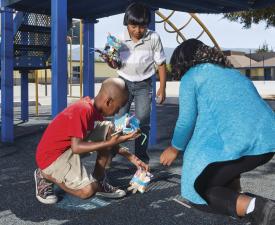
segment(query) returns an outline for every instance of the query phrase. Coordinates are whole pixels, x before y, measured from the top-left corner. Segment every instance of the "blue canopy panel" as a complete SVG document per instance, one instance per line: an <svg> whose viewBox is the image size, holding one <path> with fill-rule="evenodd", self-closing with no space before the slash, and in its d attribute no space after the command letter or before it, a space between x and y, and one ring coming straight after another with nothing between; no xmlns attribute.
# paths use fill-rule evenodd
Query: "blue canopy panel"
<svg viewBox="0 0 275 225"><path fill-rule="evenodd" d="M153 8L162 8L175 10L180 11L199 13L221 13L253 9L268 7L274 5L275 5L275 0L263 0L259 1L255 0L145 0L147 1L142 1ZM68 15L73 18L93 18L95 19L122 13L124 12L126 7L133 1L129 0L99 0L68 0ZM4 5L19 11L46 14L50 15L51 9L50 5L52 0L4 0Z"/></svg>

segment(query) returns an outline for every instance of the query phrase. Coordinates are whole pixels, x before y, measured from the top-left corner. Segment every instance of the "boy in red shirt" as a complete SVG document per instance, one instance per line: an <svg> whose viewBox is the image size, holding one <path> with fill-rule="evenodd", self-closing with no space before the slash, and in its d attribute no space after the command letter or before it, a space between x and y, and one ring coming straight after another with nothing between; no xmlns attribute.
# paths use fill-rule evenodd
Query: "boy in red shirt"
<svg viewBox="0 0 275 225"><path fill-rule="evenodd" d="M116 188L107 183L105 176L105 168L111 158L111 152L113 151L125 157L136 166L148 170L148 165L144 163L131 153L124 148L119 148L119 144L130 139L136 138L140 135L139 132L134 132L127 135L110 135L114 132L112 122L103 121L103 116L112 116L118 112L121 107L125 105L128 99L128 90L123 80L119 78L110 78L104 81L98 94L94 99L86 97L69 106L55 117L53 121L47 127L37 148L36 156L36 160L38 167L34 174L36 186L36 196L39 201L46 204L53 204L57 202L57 197L53 191L53 185L54 183L66 192L83 199L88 198L95 194L101 195L105 197L116 198L120 198L126 195L125 191ZM97 157L93 174L90 174L81 162L81 154L97 151Z"/></svg>

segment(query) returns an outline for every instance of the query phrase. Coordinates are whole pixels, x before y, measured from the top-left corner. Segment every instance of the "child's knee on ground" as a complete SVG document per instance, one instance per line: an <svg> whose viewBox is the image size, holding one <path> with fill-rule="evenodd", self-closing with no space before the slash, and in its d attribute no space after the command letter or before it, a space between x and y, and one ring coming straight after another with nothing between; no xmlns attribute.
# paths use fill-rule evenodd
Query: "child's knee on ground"
<svg viewBox="0 0 275 225"><path fill-rule="evenodd" d="M75 193L73 194L82 199L86 199L93 196L96 192L98 188L98 183L96 182L94 182L80 189L76 190L72 189L68 187L63 183L61 183L57 182L57 180L51 176L46 174L42 172L43 177L50 181L54 183L62 189L67 192L67 190L70 190L70 192L74 192Z"/></svg>
<svg viewBox="0 0 275 225"><path fill-rule="evenodd" d="M54 183L57 183L56 178L55 180L52 176L48 175L41 170L41 173L44 178Z"/></svg>
<svg viewBox="0 0 275 225"><path fill-rule="evenodd" d="M81 189L77 190L78 194L78 198L79 197L82 199L86 199L92 197L96 192L98 188L98 183L96 182L94 182L90 184Z"/></svg>

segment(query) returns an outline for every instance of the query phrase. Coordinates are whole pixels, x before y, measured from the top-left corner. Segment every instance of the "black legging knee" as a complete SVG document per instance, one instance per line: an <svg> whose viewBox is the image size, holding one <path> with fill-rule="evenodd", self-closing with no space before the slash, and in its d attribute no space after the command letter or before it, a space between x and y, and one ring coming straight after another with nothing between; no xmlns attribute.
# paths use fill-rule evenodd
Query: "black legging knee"
<svg viewBox="0 0 275 225"><path fill-rule="evenodd" d="M268 153L263 155L253 156L246 156L239 159L230 161L213 163L207 166L196 180L195 183L195 188L198 193L207 201L208 205L218 213L224 214L226 215L237 216L236 211L236 203L239 193L227 187L232 181L240 176L240 174L254 169L257 167L266 163L273 157L274 153Z"/></svg>

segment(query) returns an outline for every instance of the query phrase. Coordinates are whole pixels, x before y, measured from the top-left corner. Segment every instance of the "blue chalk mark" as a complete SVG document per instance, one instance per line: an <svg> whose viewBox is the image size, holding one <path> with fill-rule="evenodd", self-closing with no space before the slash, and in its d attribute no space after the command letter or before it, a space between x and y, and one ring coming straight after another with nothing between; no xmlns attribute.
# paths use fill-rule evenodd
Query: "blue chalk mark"
<svg viewBox="0 0 275 225"><path fill-rule="evenodd" d="M62 200L57 203L56 205L57 207L69 210L90 210L107 206L107 205L111 204L111 200L107 201L104 200L97 197L93 197L89 199L85 200L80 199L72 196L66 195L64 195Z"/></svg>

